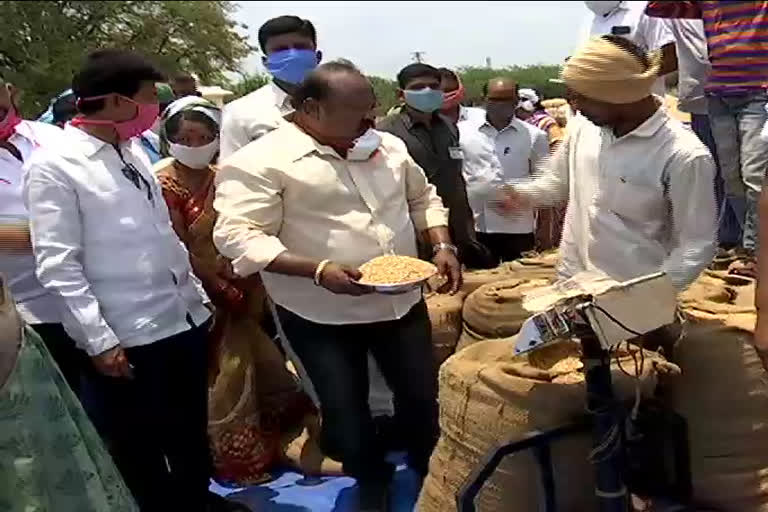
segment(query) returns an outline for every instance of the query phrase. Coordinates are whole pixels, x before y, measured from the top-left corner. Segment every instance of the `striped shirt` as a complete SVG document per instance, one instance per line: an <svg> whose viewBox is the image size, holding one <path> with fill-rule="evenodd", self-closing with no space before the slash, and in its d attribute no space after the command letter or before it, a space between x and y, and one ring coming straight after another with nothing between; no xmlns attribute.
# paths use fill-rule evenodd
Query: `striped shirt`
<svg viewBox="0 0 768 512"><path fill-rule="evenodd" d="M712 70L705 91L711 94L737 94L768 87L768 1L650 1L645 12L650 16L668 18L699 18L703 20Z"/></svg>

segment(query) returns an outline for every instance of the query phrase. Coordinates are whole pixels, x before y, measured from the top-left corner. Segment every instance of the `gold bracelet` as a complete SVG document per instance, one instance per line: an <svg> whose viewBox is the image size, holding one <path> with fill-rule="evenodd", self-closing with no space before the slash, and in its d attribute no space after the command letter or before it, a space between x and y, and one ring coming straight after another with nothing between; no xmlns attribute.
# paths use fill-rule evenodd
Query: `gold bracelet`
<svg viewBox="0 0 768 512"><path fill-rule="evenodd" d="M320 262L316 268L314 276L314 284L317 286L321 286L321 280L322 274L324 270L331 261L327 259Z"/></svg>

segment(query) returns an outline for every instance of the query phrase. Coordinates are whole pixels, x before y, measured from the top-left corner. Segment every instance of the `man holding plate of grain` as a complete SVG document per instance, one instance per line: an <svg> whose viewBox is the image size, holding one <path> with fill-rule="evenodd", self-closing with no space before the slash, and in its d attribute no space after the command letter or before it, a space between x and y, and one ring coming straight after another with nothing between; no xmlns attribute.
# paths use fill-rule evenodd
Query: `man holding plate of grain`
<svg viewBox="0 0 768 512"><path fill-rule="evenodd" d="M309 75L293 96L295 111L291 121L241 149L221 164L214 206L220 213L213 237L221 253L232 260L234 271L244 277L260 271L267 291L276 304L281 325L306 370L320 399L323 418L322 448L326 454L343 462L345 472L359 481L361 510L386 510L388 487L394 468L384 460L385 448L376 436L368 404L367 353L371 352L395 397L395 418L408 450L410 467L426 475L429 457L439 434L437 419L437 369L431 352L430 325L420 288L396 295L374 294L371 287L360 285L360 265L383 255L416 256L416 230L424 233L434 246L434 264L447 281L442 291L456 292L461 284L460 267L448 233L448 211L400 139L373 129L369 117L377 102L370 83L353 64L344 61L321 65Z"/></svg>

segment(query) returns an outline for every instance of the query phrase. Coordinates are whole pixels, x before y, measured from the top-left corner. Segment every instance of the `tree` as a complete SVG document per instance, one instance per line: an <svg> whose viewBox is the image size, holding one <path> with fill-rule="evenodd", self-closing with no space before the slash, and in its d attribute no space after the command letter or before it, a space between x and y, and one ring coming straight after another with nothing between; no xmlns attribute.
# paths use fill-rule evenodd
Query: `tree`
<svg viewBox="0 0 768 512"><path fill-rule="evenodd" d="M494 69L474 67L465 67L458 70L466 90L466 97L468 102L477 102L482 100L483 96L482 90L484 85L492 78L503 76L513 78L521 88L534 88L542 99L548 98L563 97L565 90L563 84L551 83L549 79L558 77L560 69L559 65L532 65L523 67L519 66L514 66L501 69Z"/></svg>
<svg viewBox="0 0 768 512"><path fill-rule="evenodd" d="M397 85L395 81L376 76L367 76L372 85L377 99L377 104L376 113L381 116L385 115L388 110L398 102L397 95Z"/></svg>
<svg viewBox="0 0 768 512"><path fill-rule="evenodd" d="M483 87L490 79L501 76L507 76L515 79L521 88L527 87L536 89L542 99L548 98L563 97L565 90L563 84L551 83L549 79L558 77L560 68L556 65L534 65L522 67L516 66L500 69L496 69L469 67L459 68L458 71L466 90L465 104L473 104L482 102L483 95L482 91ZM398 102L396 93L397 85L395 81L375 76L369 77L377 97L377 115L383 115Z"/></svg>
<svg viewBox="0 0 768 512"><path fill-rule="evenodd" d="M124 48L140 51L155 61L168 74L181 70L198 74L203 81L220 79L224 72L237 70L240 61L254 50L237 30L247 28L231 19L237 5L227 1L127 1L116 2L94 1L0 1L4 29L0 33L0 69L5 79L19 86L24 94L21 107L24 114L33 115L43 110L54 95L69 87L72 76L88 52L101 48Z"/></svg>
<svg viewBox="0 0 768 512"><path fill-rule="evenodd" d="M228 87L234 94L226 100L229 102L246 95L262 87L268 83L271 79L266 75L255 73L241 73L241 79Z"/></svg>

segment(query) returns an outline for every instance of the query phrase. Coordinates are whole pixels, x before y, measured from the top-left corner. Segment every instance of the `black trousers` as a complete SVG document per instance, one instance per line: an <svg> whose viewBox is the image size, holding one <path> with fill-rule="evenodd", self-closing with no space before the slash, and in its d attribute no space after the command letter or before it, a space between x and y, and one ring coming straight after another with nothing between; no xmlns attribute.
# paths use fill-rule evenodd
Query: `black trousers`
<svg viewBox="0 0 768 512"><path fill-rule="evenodd" d="M487 233L477 232L478 240L490 250L496 260L502 262L513 261L521 257L522 253L528 251L533 250L535 245L535 237L533 233L520 234L502 233Z"/></svg>
<svg viewBox="0 0 768 512"><path fill-rule="evenodd" d="M31 325L32 329L40 336L66 380L69 386L79 398L82 390L84 376L91 366L91 362L86 352L78 348L74 340L69 337L61 324L49 323Z"/></svg>
<svg viewBox="0 0 768 512"><path fill-rule="evenodd" d="M429 458L439 436L437 393L437 369L432 352L430 326L425 303L421 301L399 320L368 324L330 325L313 323L281 307L277 307L280 322L291 345L307 371L321 403L322 421L321 446L328 455L342 462L345 473L357 478L361 485L387 482L392 477L393 467L385 461L385 446L376 434L368 403L369 388L367 354L372 354L394 396L395 421L408 453L410 466L422 475L427 473Z"/></svg>
<svg viewBox="0 0 768 512"><path fill-rule="evenodd" d="M204 511L208 486L212 469L207 436L207 363L208 323L148 345L124 349L128 359L133 366L134 379L107 377L92 370L85 381L82 400L91 418L105 441L116 464L142 512L169 511Z"/></svg>

